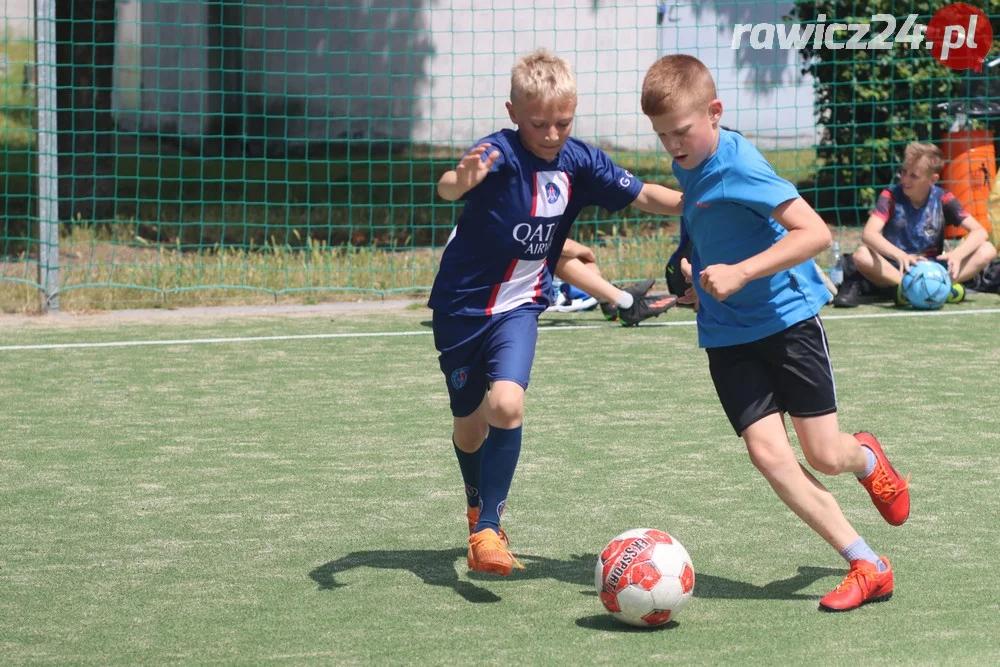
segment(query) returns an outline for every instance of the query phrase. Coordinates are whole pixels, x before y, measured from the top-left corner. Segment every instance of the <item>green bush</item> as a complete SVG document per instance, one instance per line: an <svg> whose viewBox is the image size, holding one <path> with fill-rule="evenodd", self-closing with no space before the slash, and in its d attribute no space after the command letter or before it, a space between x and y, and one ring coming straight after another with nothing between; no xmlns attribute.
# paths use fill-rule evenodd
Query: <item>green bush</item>
<svg viewBox="0 0 1000 667"><path fill-rule="evenodd" d="M804 72L815 79L815 114L822 133L817 150L818 166L812 196L817 209L834 211L840 223L862 220L880 189L893 182L906 143L916 140L937 142L948 130L952 119L948 112L935 108L939 103L980 95L990 88L986 69L981 73L952 71L938 63L924 46L913 50L908 43L895 42L890 50L814 49L811 44L801 52ZM796 0L790 19L805 24L817 22L818 15L825 14L827 23L869 23L872 15L883 13L897 17L896 35L900 35L904 18L911 14L919 15L918 24L926 26L943 3L924 0L873 0L863 3L852 0ZM975 3L989 15L995 36L1000 34L1000 0L988 0ZM885 23L873 25L873 33L885 28Z"/></svg>

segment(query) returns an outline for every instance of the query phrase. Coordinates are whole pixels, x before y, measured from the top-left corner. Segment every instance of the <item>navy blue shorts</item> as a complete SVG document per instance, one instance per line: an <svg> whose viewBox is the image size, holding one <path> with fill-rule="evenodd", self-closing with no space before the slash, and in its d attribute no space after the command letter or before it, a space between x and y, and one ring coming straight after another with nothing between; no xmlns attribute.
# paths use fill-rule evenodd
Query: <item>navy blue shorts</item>
<svg viewBox="0 0 1000 667"><path fill-rule="evenodd" d="M770 414L786 412L793 417L819 416L837 412L836 390L825 332L819 317L815 316L775 334L753 342L731 346L706 349L709 360L710 372L721 403L732 426L739 437L748 426Z"/></svg>
<svg viewBox="0 0 1000 667"><path fill-rule="evenodd" d="M474 317L443 314L435 311L433 315L433 330L435 346L439 353L439 363L447 383L452 414L456 417L469 416L479 407L491 383L500 380L511 380L527 390L537 340L538 318L546 307L540 304L522 306L494 316Z"/></svg>

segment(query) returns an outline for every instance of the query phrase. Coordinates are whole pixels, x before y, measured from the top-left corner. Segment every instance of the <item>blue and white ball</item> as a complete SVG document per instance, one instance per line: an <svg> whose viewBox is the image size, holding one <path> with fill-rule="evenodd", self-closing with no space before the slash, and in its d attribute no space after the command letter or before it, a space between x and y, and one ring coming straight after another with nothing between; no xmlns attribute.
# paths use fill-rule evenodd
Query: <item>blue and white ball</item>
<svg viewBox="0 0 1000 667"><path fill-rule="evenodd" d="M951 291L952 283L947 271L942 265L934 261L922 261L911 266L909 270L903 277L901 286L903 295L914 308L928 310L941 308L948 298Z"/></svg>

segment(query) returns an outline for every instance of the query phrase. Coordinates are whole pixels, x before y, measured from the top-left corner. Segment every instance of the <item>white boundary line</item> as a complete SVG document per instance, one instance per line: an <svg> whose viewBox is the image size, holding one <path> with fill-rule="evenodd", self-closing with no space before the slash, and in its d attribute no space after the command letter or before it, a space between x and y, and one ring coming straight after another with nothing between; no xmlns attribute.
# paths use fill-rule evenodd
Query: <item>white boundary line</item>
<svg viewBox="0 0 1000 667"><path fill-rule="evenodd" d="M119 341L92 343L64 343L17 345L0 346L0 352L36 350L81 349L150 346L190 345L276 341L402 337L432 335L431 330L422 331L337 333L240 337L183 339L136 341ZM976 310L942 311L913 311L894 313L865 313L861 314L821 316L822 321L862 319L874 319L904 317L926 317L930 316L945 317L986 314L1000 314L1000 309L980 309ZM606 329L620 325L610 323L593 325L540 326L539 332L555 332ZM642 324L643 328L652 327L693 326L697 323L693 320L675 322L649 322Z"/></svg>

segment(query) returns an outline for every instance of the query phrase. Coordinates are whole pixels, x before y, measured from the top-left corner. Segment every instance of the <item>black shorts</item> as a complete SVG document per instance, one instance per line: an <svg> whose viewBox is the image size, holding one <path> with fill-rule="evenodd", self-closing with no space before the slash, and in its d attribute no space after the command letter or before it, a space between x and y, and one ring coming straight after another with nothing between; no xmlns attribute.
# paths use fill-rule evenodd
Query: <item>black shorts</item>
<svg viewBox="0 0 1000 667"><path fill-rule="evenodd" d="M767 415L780 412L799 417L818 416L837 412L836 392L825 332L818 315L771 336L745 344L707 349L711 375L724 410L738 436L749 426Z"/></svg>

